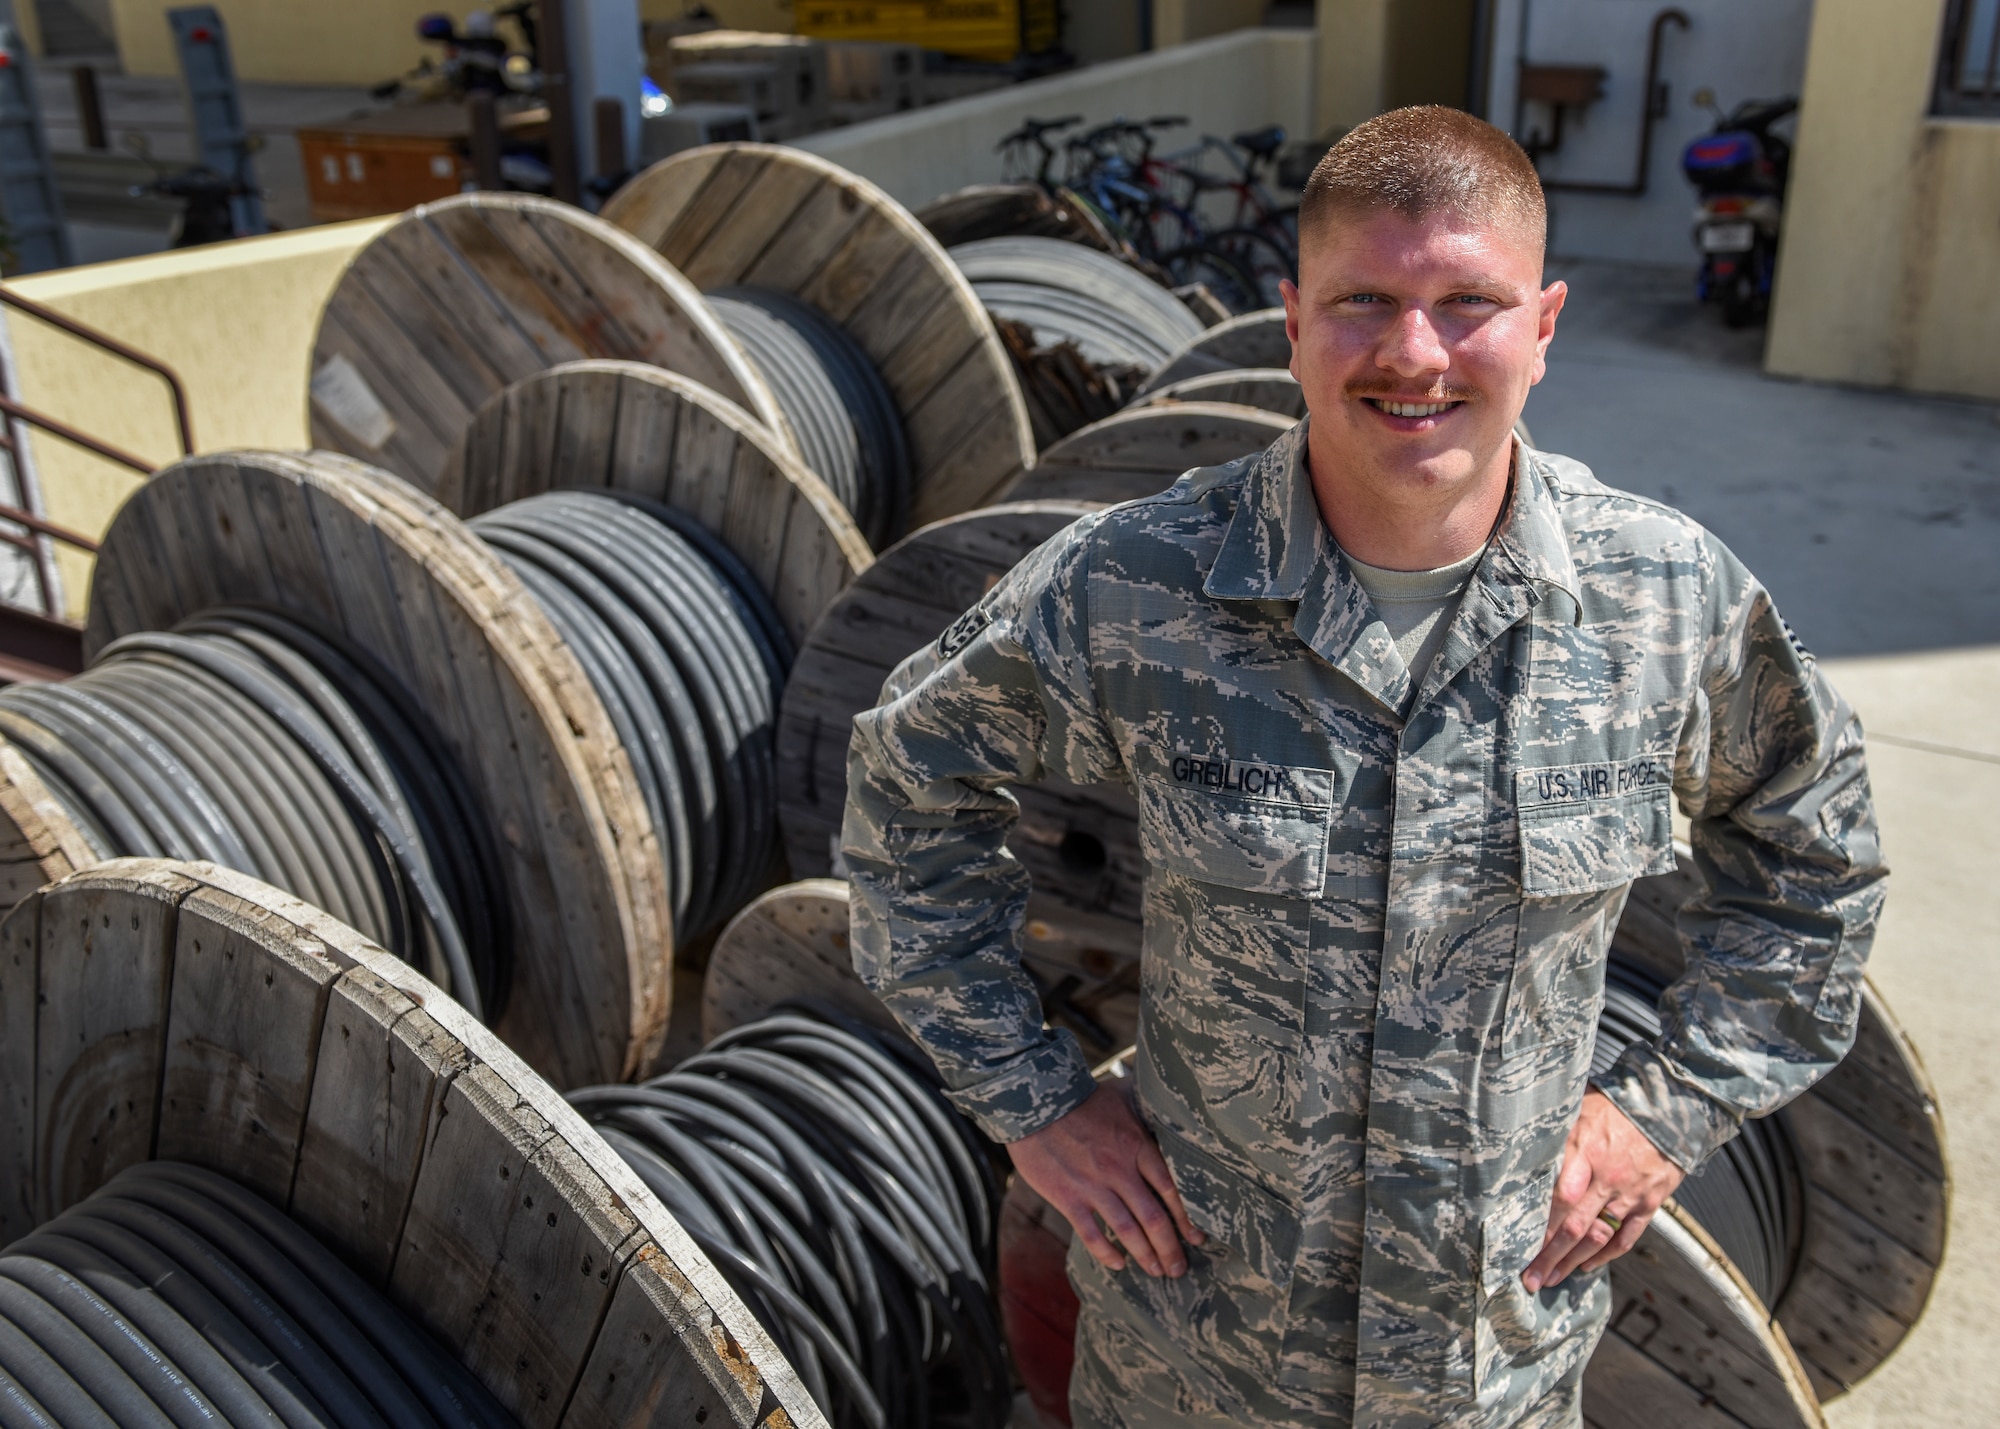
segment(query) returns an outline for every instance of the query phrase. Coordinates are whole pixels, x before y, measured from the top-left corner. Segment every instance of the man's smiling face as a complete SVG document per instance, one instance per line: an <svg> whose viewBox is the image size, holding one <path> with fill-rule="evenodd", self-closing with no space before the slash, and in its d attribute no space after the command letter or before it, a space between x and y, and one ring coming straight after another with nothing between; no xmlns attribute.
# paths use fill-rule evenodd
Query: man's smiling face
<svg viewBox="0 0 2000 1429"><path fill-rule="evenodd" d="M1422 501L1494 476L1510 455L1510 432L1531 387L1544 373L1544 355L1567 289L1560 281L1543 290L1541 239L1518 224L1440 213L1419 220L1383 209L1333 215L1302 242L1300 283L1285 289L1288 332L1295 348L1291 370L1301 383L1311 416L1310 455L1318 479L1364 484L1379 501Z"/></svg>

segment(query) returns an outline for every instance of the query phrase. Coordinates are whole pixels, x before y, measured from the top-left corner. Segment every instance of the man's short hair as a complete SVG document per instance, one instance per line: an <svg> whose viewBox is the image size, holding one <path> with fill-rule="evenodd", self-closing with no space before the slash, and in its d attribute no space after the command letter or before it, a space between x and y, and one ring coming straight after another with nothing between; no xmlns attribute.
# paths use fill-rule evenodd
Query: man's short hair
<svg viewBox="0 0 2000 1429"><path fill-rule="evenodd" d="M1523 149L1503 131L1468 113L1443 106L1429 105L1394 109L1357 126L1332 147L1316 165L1300 200L1300 240L1338 219L1388 209L1419 222L1441 212L1482 224L1518 225L1540 244L1546 244L1547 207L1537 172Z"/></svg>

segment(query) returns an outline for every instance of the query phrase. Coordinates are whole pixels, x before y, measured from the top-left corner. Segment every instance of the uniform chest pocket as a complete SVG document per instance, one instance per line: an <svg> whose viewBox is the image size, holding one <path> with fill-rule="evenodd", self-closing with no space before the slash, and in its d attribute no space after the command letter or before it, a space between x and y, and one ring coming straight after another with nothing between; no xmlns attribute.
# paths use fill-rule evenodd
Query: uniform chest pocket
<svg viewBox="0 0 2000 1429"><path fill-rule="evenodd" d="M1671 787L1659 776L1629 776L1621 789L1617 770L1631 766L1591 765L1522 772L1516 777L1522 899L1502 1044L1503 1056L1575 1042L1593 1029L1602 992L1604 956L1624 902L1624 891L1635 879L1673 870Z"/></svg>
<svg viewBox="0 0 2000 1429"><path fill-rule="evenodd" d="M1206 884L1284 897L1318 898L1325 880L1328 838L1334 807L1334 771L1240 763L1232 760L1178 756L1166 761L1166 774L1144 774L1134 782L1141 809L1141 841L1148 863L1161 871Z"/></svg>
<svg viewBox="0 0 2000 1429"><path fill-rule="evenodd" d="M1521 846L1521 888L1526 899L1557 898L1620 889L1641 877L1670 872L1676 867L1672 843L1672 792L1662 765L1648 759L1642 766L1658 775L1624 775L1630 782L1621 788L1618 776L1633 765L1591 765L1521 772L1515 777Z"/></svg>

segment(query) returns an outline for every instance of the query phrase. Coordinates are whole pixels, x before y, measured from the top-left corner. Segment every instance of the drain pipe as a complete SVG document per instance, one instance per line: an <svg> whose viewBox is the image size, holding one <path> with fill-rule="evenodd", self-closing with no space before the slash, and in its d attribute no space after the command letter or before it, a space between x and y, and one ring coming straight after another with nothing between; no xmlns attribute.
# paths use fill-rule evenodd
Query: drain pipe
<svg viewBox="0 0 2000 1429"><path fill-rule="evenodd" d="M1664 30L1670 23L1683 31L1691 27L1690 17L1680 9L1670 7L1657 12L1651 24L1646 71L1645 98L1638 148L1635 178L1629 183L1552 179L1543 178L1542 185L1545 191L1573 192L1623 196L1641 196L1647 191L1651 144L1655 121L1666 114L1665 89L1658 78Z"/></svg>

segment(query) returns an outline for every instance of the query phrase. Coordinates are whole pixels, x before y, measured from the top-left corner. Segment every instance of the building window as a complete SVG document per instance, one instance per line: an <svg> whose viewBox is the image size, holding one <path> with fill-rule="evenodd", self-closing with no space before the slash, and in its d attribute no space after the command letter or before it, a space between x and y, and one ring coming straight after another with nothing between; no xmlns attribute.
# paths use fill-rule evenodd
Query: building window
<svg viewBox="0 0 2000 1429"><path fill-rule="evenodd" d="M1938 114L2000 118L2000 0L1951 0L1946 13L1934 109Z"/></svg>

